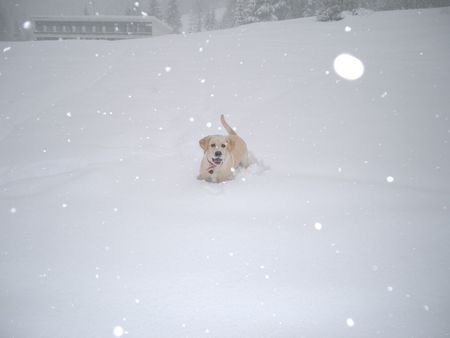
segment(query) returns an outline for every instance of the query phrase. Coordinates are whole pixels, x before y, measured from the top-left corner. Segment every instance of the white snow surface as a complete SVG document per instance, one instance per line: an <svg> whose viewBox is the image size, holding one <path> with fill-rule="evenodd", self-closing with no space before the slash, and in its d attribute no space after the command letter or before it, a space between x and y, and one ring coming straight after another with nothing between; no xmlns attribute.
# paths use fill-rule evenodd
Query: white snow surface
<svg viewBox="0 0 450 338"><path fill-rule="evenodd" d="M375 13L332 23L317 23L313 18L251 25L223 31L125 41L0 42L0 83L0 337L13 337L193 337L442 337L450 335L450 235L450 43L450 17L447 9ZM247 142L256 162L248 170L237 170L236 179L220 185L196 180L202 153L197 141L208 134L223 133L219 120L221 112ZM353 55L365 65L364 76L354 82L343 79L333 72L333 60L342 53Z"/></svg>

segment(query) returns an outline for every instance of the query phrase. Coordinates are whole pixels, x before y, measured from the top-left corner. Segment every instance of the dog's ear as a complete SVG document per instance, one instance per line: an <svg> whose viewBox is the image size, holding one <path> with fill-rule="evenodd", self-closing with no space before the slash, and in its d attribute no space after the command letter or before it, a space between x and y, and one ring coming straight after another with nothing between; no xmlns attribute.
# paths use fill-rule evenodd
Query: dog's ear
<svg viewBox="0 0 450 338"><path fill-rule="evenodd" d="M199 141L199 143L200 147L206 152L208 148L209 144L209 139L210 141L211 136L207 136L203 138Z"/></svg>
<svg viewBox="0 0 450 338"><path fill-rule="evenodd" d="M230 136L227 136L228 150L231 151L233 150L236 142L236 136L232 135L228 135Z"/></svg>

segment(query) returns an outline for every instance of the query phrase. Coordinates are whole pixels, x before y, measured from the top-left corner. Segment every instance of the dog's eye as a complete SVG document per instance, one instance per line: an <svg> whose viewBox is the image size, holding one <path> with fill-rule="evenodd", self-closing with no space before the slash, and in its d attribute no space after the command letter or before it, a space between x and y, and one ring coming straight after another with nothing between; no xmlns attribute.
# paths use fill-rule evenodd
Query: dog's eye
<svg viewBox="0 0 450 338"><path fill-rule="evenodd" d="M211 144L211 147L215 147L216 146L213 142L213 144Z"/></svg>
<svg viewBox="0 0 450 338"><path fill-rule="evenodd" d="M221 147L224 148L227 146L224 144L222 144Z"/></svg>

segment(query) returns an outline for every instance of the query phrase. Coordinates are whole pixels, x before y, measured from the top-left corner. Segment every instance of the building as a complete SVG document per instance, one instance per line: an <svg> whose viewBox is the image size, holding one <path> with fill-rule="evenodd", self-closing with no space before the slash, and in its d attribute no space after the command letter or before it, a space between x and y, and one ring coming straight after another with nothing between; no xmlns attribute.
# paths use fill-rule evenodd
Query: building
<svg viewBox="0 0 450 338"><path fill-rule="evenodd" d="M148 37L173 33L171 27L155 17L149 16L62 16L60 17L35 17L31 19L32 24L33 40L40 40L77 39L92 39L113 40Z"/></svg>

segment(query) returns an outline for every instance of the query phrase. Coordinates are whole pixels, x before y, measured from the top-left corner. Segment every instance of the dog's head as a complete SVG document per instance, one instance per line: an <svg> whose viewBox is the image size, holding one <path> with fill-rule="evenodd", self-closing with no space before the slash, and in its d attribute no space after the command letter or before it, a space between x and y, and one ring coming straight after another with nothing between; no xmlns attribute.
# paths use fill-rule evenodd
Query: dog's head
<svg viewBox="0 0 450 338"><path fill-rule="evenodd" d="M201 139L199 143L201 147L204 151L205 156L215 164L220 166L226 158L230 151L232 151L234 144L233 136L211 135L213 136L207 136Z"/></svg>

